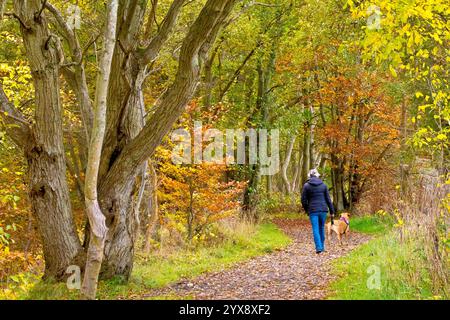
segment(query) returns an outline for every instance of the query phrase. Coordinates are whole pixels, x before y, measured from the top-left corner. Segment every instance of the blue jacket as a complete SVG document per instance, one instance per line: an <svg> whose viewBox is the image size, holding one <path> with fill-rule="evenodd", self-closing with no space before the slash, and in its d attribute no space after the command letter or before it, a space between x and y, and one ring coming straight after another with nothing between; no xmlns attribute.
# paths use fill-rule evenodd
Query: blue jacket
<svg viewBox="0 0 450 320"><path fill-rule="evenodd" d="M302 205L305 211L309 214L312 212L316 212L320 211L327 212L329 208L331 214L334 214L334 208L330 198L328 187L319 178L313 177L304 185L302 193L301 198Z"/></svg>

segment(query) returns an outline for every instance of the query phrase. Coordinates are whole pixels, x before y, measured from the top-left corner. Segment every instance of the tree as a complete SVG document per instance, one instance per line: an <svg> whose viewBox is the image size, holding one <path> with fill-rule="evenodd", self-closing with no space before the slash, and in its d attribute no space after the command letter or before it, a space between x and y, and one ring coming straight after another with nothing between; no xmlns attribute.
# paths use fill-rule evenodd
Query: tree
<svg viewBox="0 0 450 320"><path fill-rule="evenodd" d="M98 201L97 189L98 181L98 174L106 123L107 95L111 72L111 65L115 42L117 20L118 0L112 0L108 3L107 16L108 16L104 36L105 40L104 49L101 57L99 73L97 77L95 101L94 106L95 110L91 133L91 138L89 148L88 160L85 178L85 198L87 215L89 220L91 231L90 241L87 253L87 258L83 284L81 290L84 295L90 299L94 299L96 294L97 287L97 283L103 257L104 246L107 229L105 221L105 217L100 208Z"/></svg>
<svg viewBox="0 0 450 320"><path fill-rule="evenodd" d="M395 105L385 95L382 89L383 83L379 80L380 76L375 73L371 74L361 70L357 75L352 73L330 78L322 87L318 96L320 103L330 108L330 120L319 131L323 145L324 152L331 155L331 167L333 191L336 210L353 209L353 205L359 201L368 183L384 166L384 162L391 149L398 147L399 130L397 129L400 123L399 106Z"/></svg>
<svg viewBox="0 0 450 320"><path fill-rule="evenodd" d="M63 61L59 51L60 45L59 39L53 36L49 30L47 20L40 1L14 1L14 15L20 23L20 28L27 57L33 78L35 93L35 105L34 122L31 126L25 119L6 99L2 99L2 110L11 110L6 114L2 114L5 121L14 125L14 129L7 131L11 137L23 150L28 163L29 194L33 212L37 219L45 254L46 269L45 276L60 277L64 275L67 266L73 264L79 264L83 259L84 254L74 226L68 187L66 179L66 168L63 139L62 112L60 96L59 73L60 65Z"/></svg>
<svg viewBox="0 0 450 320"><path fill-rule="evenodd" d="M225 181L225 174L227 169L225 165L204 163L203 164L183 166L174 165L169 162L164 162L159 170L161 173L161 185L159 191L159 196L162 216L179 223L183 225L182 231L185 235L188 242L190 242L194 239L200 239L204 237L211 225L220 220L231 216L239 207L238 199L242 192L243 187L243 183L238 183L234 181Z"/></svg>
<svg viewBox="0 0 450 320"><path fill-rule="evenodd" d="M151 156L165 135L180 115L194 93L198 83L201 62L211 46L226 18L233 7L234 1L216 1L208 0L204 7L184 38L180 51L178 71L172 84L165 93L158 108L151 114L144 128L124 146L118 145L110 155L108 150L104 151L103 155L108 161L103 160L100 169L100 202L109 224L118 224L107 240L110 244L106 248L105 256L107 260L102 272L107 276L121 274L128 277L131 269L136 228L134 224L125 222L135 219L130 215L130 201L133 183L145 160ZM123 137L117 137L117 126L111 134L111 127L107 126L105 145L111 146L119 142ZM150 45L143 55L143 61L153 60L154 50L160 46L157 42ZM110 110L118 113L110 116L110 120L121 115L127 117L136 115L123 115L123 106L116 110L113 106ZM182 1L175 1L172 5L171 10L179 10ZM135 105L131 105L126 111L135 112L140 109ZM167 32L162 25L159 32ZM111 143L112 135L117 140ZM122 123L116 123L120 127Z"/></svg>
<svg viewBox="0 0 450 320"><path fill-rule="evenodd" d="M142 35L147 3L133 0L119 2L116 36L107 99L107 120L97 185L100 208L106 219L107 233L102 272L103 276L123 275L126 279L131 272L137 227L131 204L135 181L145 162L153 153L165 135L179 116L196 90L202 63L233 7L235 0L207 1L184 37L179 53L176 76L159 101L158 107L148 115L145 126L142 99L143 84L149 73L149 67L155 60L172 32L185 1L181 0L173 1L158 29L154 30L149 27L151 36L145 39ZM82 264L84 252L74 228L66 178L66 164L64 152L59 76L60 71L75 93L83 119L87 141L92 136L94 114L90 100L88 81L84 65L86 57L80 43L79 35L67 25L59 9L48 1L15 1L13 11L5 13L19 22L34 82L36 102L34 121L32 126L22 120L17 109L2 115L5 119L18 125L8 131L14 141L24 141L23 148L29 164L28 169L30 177L30 197L34 213L37 217L43 240L47 276L61 277L69 264ZM13 108L6 99L2 99L2 111ZM96 19L99 25L103 16L102 12ZM156 11L156 1L150 11ZM49 20L54 29L49 30ZM60 39L65 39L65 46Z"/></svg>

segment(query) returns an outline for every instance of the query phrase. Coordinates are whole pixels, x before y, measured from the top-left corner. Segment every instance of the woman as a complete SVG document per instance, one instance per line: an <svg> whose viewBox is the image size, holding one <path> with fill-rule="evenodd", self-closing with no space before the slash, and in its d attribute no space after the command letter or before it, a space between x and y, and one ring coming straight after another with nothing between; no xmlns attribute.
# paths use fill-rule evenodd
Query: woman
<svg viewBox="0 0 450 320"><path fill-rule="evenodd" d="M305 211L309 216L312 227L314 240L317 254L319 254L325 251L324 245L325 241L325 222L329 208L332 218L335 212L330 197L328 188L319 177L321 176L315 168L308 173L310 179L304 185L301 198L302 205Z"/></svg>

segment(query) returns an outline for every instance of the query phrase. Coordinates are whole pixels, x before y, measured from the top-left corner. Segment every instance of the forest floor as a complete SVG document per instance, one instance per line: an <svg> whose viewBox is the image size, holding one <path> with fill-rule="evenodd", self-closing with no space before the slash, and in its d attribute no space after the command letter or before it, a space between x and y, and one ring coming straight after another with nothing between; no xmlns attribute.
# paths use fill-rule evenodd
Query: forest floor
<svg viewBox="0 0 450 320"><path fill-rule="evenodd" d="M180 299L242 299L246 300L273 299L323 299L330 295L329 285L336 277L331 271L331 264L333 260L343 256L370 239L370 235L355 232L351 232L348 242L341 247L335 237L326 248L327 252L317 256L314 248L311 229L309 221L304 219L287 219L277 218L272 221L287 234L294 241L284 249L237 264L230 268L216 272L206 273L193 279L183 280L163 288L154 289L139 297L145 299L158 299L162 297Z"/></svg>

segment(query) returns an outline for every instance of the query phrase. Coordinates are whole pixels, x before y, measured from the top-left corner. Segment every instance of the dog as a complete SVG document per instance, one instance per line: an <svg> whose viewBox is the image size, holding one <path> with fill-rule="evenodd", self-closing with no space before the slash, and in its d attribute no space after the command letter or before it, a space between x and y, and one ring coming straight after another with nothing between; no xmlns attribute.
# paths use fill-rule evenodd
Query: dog
<svg viewBox="0 0 450 320"><path fill-rule="evenodd" d="M330 242L331 236L332 231L337 234L337 235L340 245L342 245L342 237L344 234L346 238L346 242L348 242L348 238L350 229L349 225L350 223L350 213L345 212L341 214L339 219L334 219L333 221L333 225L331 221L326 224L328 242Z"/></svg>

